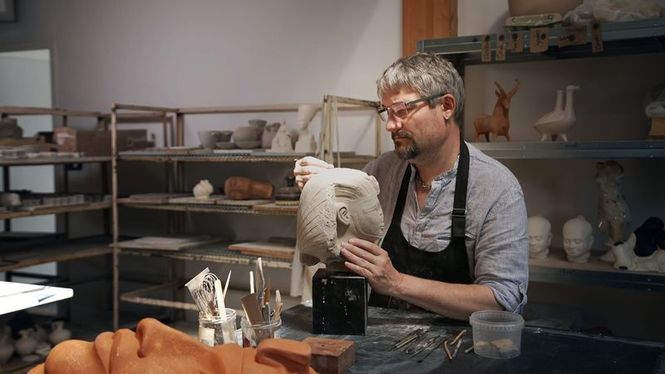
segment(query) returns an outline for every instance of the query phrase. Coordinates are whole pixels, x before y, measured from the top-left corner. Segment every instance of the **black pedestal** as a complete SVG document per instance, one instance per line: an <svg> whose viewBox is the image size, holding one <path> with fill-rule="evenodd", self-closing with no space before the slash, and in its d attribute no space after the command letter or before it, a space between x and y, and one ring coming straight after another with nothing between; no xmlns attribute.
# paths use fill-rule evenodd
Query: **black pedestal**
<svg viewBox="0 0 665 374"><path fill-rule="evenodd" d="M367 282L365 278L352 273L338 272L330 272L325 269L320 269L314 274L312 283L313 311L313 334L347 335L365 335L367 323Z"/></svg>

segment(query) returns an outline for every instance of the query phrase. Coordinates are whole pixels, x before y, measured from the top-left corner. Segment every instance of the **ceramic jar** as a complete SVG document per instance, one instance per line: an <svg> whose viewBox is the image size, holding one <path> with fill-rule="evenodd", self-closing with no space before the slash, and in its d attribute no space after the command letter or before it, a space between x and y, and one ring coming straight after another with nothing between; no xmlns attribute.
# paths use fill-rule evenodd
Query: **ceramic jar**
<svg viewBox="0 0 665 374"><path fill-rule="evenodd" d="M33 335L35 330L31 329L25 329L19 331L20 338L15 342L15 348L17 353L21 356L26 356L34 352L38 342Z"/></svg>
<svg viewBox="0 0 665 374"><path fill-rule="evenodd" d="M52 331L49 335L49 340L54 346L63 341L71 338L71 332L64 328L64 321L53 321L51 325L52 327Z"/></svg>

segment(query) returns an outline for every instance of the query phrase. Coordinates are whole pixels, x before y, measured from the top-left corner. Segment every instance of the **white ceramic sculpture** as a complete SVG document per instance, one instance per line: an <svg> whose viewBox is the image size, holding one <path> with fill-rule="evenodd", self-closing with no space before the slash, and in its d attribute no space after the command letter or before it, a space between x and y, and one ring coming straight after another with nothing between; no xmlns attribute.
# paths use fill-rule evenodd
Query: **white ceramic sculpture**
<svg viewBox="0 0 665 374"><path fill-rule="evenodd" d="M592 225L582 216L580 215L567 221L563 226L563 242L568 261L576 263L584 263L588 261L590 254L590 250L594 240Z"/></svg>
<svg viewBox="0 0 665 374"><path fill-rule="evenodd" d="M359 170L342 168L327 169L311 178L302 190L297 217L297 247L300 253L300 261L307 266L323 262L328 268L345 269L340 252L341 243L355 237L377 243L383 235L384 217L378 200L379 186L375 178Z"/></svg>
<svg viewBox="0 0 665 374"><path fill-rule="evenodd" d="M295 145L295 151L303 153L312 153L316 152L317 144L313 134L310 133L309 128L309 124L319 109L318 105L308 104L303 104L298 106L297 120L297 124L300 130L299 132L298 139Z"/></svg>
<svg viewBox="0 0 665 374"><path fill-rule="evenodd" d="M565 109L564 107L562 90L557 90L557 98L554 110L538 119L534 125L535 129L542 134L540 140L544 141L550 138L555 141L559 137L564 141L568 141L567 134L568 130L576 123L576 116L574 111L573 98L573 92L580 89L580 86L568 85L566 89Z"/></svg>
<svg viewBox="0 0 665 374"><path fill-rule="evenodd" d="M49 336L49 340L54 346L63 341L71 338L71 332L67 329L64 328L64 321L53 321L51 325L52 325L52 330Z"/></svg>
<svg viewBox="0 0 665 374"><path fill-rule="evenodd" d="M599 220L598 229L608 236L606 244L609 249L617 242L626 240L629 233L628 227L631 221L631 214L627 203L624 197L623 188L624 175L622 166L615 161L596 162L596 181L599 187L598 214Z"/></svg>
<svg viewBox="0 0 665 374"><path fill-rule="evenodd" d="M552 235L551 230L551 224L547 219L540 215L536 215L528 218L527 222L528 228L529 252L529 257L532 258L542 259L547 257L550 247Z"/></svg>
<svg viewBox="0 0 665 374"><path fill-rule="evenodd" d="M34 352L35 349L38 342L33 336L34 330L30 328L28 329L20 330L19 333L20 337L15 343L15 347L16 353L22 356L26 356Z"/></svg>
<svg viewBox="0 0 665 374"><path fill-rule="evenodd" d="M194 197L198 200L205 200L209 198L213 191L213 187L208 180L201 180L193 189L193 193Z"/></svg>
<svg viewBox="0 0 665 374"><path fill-rule="evenodd" d="M665 248L657 248L651 255L642 257L635 254L634 250L636 242L636 237L635 233L631 233L627 241L616 243L612 248L612 252L615 260L614 263L614 268L625 270L655 272L665 272Z"/></svg>
<svg viewBox="0 0 665 374"><path fill-rule="evenodd" d="M276 135L272 140L270 151L273 152L293 152L293 146L289 135L289 131L288 126L284 123L282 123Z"/></svg>

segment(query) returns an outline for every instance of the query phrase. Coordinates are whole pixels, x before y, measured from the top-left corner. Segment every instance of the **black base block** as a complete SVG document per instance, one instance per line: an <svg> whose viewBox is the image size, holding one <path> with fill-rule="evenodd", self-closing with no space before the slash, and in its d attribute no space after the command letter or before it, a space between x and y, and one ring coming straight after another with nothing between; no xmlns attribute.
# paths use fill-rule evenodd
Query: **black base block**
<svg viewBox="0 0 665 374"><path fill-rule="evenodd" d="M312 284L313 310L313 334L347 335L365 335L367 324L367 282L365 278L351 273L326 271L326 269L320 269L314 274Z"/></svg>

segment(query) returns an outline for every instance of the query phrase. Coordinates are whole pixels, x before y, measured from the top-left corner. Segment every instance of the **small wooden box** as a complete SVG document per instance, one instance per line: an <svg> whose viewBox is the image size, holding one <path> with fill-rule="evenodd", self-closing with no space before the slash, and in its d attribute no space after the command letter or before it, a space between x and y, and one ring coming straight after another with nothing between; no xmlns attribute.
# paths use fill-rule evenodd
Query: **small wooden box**
<svg viewBox="0 0 665 374"><path fill-rule="evenodd" d="M649 134L650 139L651 138L656 138L661 139L665 138L665 117L654 117L651 121L651 126Z"/></svg>
<svg viewBox="0 0 665 374"><path fill-rule="evenodd" d="M102 130L79 130L69 127L55 127L53 137L55 142L58 146L59 151L64 152L82 152L86 156L111 156L111 132ZM117 133L117 141L118 151L121 151L146 148L149 145L147 139L147 130L119 130Z"/></svg>
<svg viewBox="0 0 665 374"><path fill-rule="evenodd" d="M320 374L342 374L352 366L355 360L355 347L354 342L349 340L329 339L314 337L308 337L302 341L310 345L312 353L310 365Z"/></svg>

